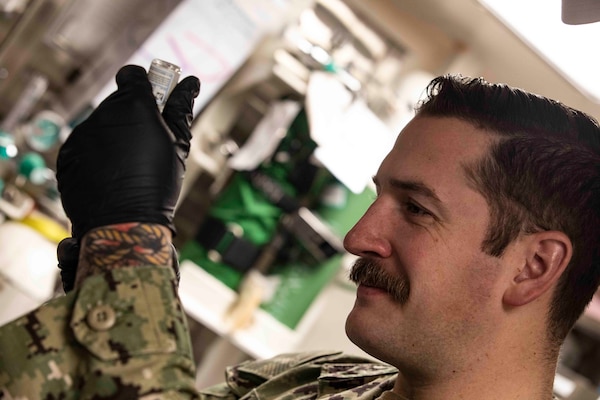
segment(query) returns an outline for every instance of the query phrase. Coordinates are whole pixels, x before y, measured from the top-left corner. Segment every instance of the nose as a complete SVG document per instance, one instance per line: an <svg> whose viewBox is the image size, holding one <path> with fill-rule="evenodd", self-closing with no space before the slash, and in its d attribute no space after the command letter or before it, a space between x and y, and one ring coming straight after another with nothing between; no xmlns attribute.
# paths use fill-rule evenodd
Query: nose
<svg viewBox="0 0 600 400"><path fill-rule="evenodd" d="M391 244L386 237L386 228L389 221L386 224L386 219L384 213L378 205L376 200L354 226L346 235L344 239L344 246L347 251L355 255L362 257L390 257L392 250Z"/></svg>

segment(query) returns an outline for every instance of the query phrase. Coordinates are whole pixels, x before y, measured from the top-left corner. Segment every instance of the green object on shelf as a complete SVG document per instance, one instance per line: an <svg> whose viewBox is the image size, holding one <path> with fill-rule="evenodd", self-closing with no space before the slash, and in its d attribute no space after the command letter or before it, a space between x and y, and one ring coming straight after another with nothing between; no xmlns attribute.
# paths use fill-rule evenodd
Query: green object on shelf
<svg viewBox="0 0 600 400"><path fill-rule="evenodd" d="M298 200L298 204L308 207L341 239L360 217L372 201L372 193L369 189L357 196L339 182L325 169L311 164L310 159L316 144L310 137L306 114L302 111L293 122L271 159L263 162L257 170L276 182L285 195ZM261 305L262 309L291 329L295 328L320 292L332 279L341 265L342 254L335 255L324 261L316 261L298 242L289 249L288 259L276 259L267 274L278 283L273 296ZM283 210L271 202L261 191L254 187L245 174L236 173L207 212L210 217L218 219L226 225L235 224L243 233L243 238L260 247L269 243L277 233ZM209 255L209 250L195 241L190 241L180 248L180 259L192 261L233 290L237 290L244 277L243 273Z"/></svg>
<svg viewBox="0 0 600 400"><path fill-rule="evenodd" d="M243 231L243 236L257 246L261 246L269 242L276 231L282 211L277 207L269 202L263 195L252 188L250 183L240 174L236 174L228 185L221 193L218 199L209 211L210 215L226 223L233 223ZM192 243L186 243L180 251L180 260L188 259L200 266L232 289L236 290L241 282L243 274L224 263L209 257L208 250L193 240Z"/></svg>
<svg viewBox="0 0 600 400"><path fill-rule="evenodd" d="M46 178L45 176L46 164L45 160L40 154L33 152L28 153L24 154L19 163L18 168L19 174L25 177L29 180L35 184L40 184L44 182Z"/></svg>

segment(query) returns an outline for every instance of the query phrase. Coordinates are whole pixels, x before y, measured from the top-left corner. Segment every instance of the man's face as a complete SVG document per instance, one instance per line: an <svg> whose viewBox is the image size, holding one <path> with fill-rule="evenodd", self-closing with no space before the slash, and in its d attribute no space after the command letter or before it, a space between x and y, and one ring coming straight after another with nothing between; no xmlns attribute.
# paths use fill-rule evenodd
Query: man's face
<svg viewBox="0 0 600 400"><path fill-rule="evenodd" d="M346 237L344 243L347 250L361 257L351 277L359 284L355 304L347 319L346 330L350 339L367 352L406 371L412 368L443 368L473 346L487 339L502 311L502 261L480 251L489 221L487 202L469 183L463 171L463 165L478 159L486 153L493 136L463 121L453 118L417 117L405 127L392 150L382 163L374 179L378 194L375 201Z"/></svg>

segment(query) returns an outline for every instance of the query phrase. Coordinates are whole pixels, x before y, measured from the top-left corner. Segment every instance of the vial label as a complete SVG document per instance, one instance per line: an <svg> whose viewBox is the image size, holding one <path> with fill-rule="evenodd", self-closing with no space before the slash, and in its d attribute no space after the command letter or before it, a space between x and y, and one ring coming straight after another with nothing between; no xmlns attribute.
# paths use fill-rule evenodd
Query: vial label
<svg viewBox="0 0 600 400"><path fill-rule="evenodd" d="M150 67L148 73L148 78L152 86L153 94L156 100L158 107L162 110L171 92L177 83L179 78L179 67L161 60L154 59Z"/></svg>

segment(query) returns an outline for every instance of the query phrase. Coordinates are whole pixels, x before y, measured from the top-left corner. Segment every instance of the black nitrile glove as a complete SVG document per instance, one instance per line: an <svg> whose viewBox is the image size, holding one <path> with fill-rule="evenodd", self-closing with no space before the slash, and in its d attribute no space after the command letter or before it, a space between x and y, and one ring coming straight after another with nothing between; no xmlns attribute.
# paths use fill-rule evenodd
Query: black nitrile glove
<svg viewBox="0 0 600 400"><path fill-rule="evenodd" d="M76 127L59 151L57 162L57 180L63 206L72 224L73 237L80 240L90 229L101 226L129 222L157 223L168 227L174 232L173 215L180 191L185 168L185 161L190 148L193 99L199 94L200 82L196 77L187 77L178 84L170 96L161 115L158 109L144 69L137 66L125 66L116 75L118 89L101 103L88 119Z"/></svg>
<svg viewBox="0 0 600 400"><path fill-rule="evenodd" d="M70 292L74 287L79 255L79 243L77 239L73 238L65 238L57 245L57 256L61 279L65 293Z"/></svg>

